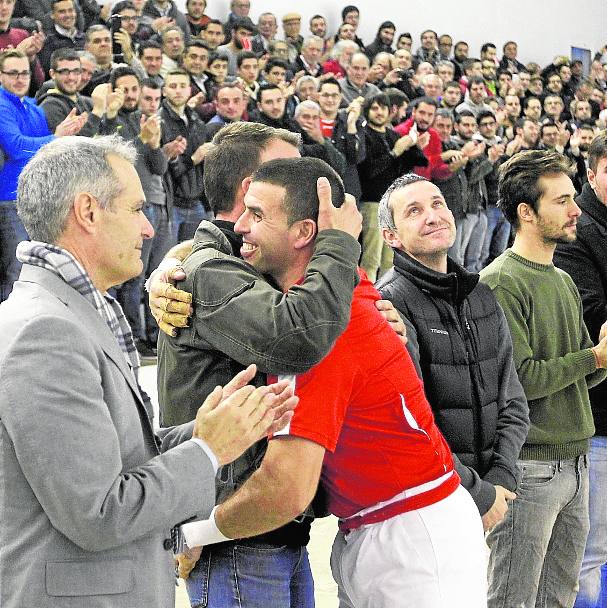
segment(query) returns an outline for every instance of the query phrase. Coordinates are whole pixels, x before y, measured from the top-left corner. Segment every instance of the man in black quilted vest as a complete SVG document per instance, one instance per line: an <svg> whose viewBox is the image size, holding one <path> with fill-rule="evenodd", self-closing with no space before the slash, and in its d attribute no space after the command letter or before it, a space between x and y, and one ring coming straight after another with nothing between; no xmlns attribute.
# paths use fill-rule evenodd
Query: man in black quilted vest
<svg viewBox="0 0 607 608"><path fill-rule="evenodd" d="M502 520L508 508L508 501L516 498L515 492L520 475L516 463L529 426L528 405L512 359L512 342L504 314L489 288L479 282L478 274L471 273L448 257L447 252L455 240L455 221L439 188L431 182L415 174L407 174L395 180L380 201L378 216L383 238L394 249L394 266L376 285L380 293L398 309L407 327L408 349L422 379L438 425L456 457L456 467L465 488L469 491L478 506L486 531Z"/></svg>

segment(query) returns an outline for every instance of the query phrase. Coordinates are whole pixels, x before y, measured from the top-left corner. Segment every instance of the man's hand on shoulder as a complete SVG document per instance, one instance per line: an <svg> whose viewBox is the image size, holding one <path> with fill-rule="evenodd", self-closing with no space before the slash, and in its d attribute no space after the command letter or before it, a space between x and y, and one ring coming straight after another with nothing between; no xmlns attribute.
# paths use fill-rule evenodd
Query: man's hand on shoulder
<svg viewBox="0 0 607 608"><path fill-rule="evenodd" d="M337 208L332 204L330 184L326 178L322 177L317 180L317 190L319 201L318 228L319 232L328 229L337 229L345 232L357 239L362 229L362 216L356 206L355 198L346 193L344 202L341 207Z"/></svg>
<svg viewBox="0 0 607 608"><path fill-rule="evenodd" d="M394 305L388 300L377 300L375 303L377 309L384 318L399 337L404 345L407 345L406 327Z"/></svg>

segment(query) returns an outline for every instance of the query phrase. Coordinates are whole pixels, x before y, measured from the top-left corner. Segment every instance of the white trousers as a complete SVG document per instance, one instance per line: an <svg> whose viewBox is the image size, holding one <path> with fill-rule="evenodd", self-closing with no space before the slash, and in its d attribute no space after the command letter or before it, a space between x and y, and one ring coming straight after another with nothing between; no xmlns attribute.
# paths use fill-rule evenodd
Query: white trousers
<svg viewBox="0 0 607 608"><path fill-rule="evenodd" d="M340 608L487 608L487 552L480 515L468 492L460 486L453 494L437 503L421 509L404 513L379 523L362 526L346 535L339 531L334 542L331 559L332 572L339 589Z"/></svg>

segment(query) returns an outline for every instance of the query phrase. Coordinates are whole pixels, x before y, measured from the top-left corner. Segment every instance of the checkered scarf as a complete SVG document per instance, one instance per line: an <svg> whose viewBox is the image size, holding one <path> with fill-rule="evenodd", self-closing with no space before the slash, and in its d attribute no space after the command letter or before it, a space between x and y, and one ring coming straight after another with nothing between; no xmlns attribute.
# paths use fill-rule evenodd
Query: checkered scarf
<svg viewBox="0 0 607 608"><path fill-rule="evenodd" d="M95 288L90 278L81 265L68 251L47 243L36 241L22 241L17 248L17 259L23 263L44 268L54 273L74 289L88 301L101 316L115 337L136 380L139 366L139 358L135 346L131 329L119 304L115 299L107 293L103 294Z"/></svg>

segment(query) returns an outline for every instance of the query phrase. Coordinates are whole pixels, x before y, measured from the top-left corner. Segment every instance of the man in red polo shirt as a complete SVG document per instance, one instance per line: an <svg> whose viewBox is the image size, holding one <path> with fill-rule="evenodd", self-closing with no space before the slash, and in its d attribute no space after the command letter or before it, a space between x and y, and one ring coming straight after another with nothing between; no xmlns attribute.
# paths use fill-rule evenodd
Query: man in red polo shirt
<svg viewBox="0 0 607 608"><path fill-rule="evenodd" d="M477 608L486 607L486 554L480 517L470 495L461 487L448 446L436 426L421 383L405 347L374 308L379 295L361 271L361 284L355 289L350 323L326 358L303 375L291 378L300 401L289 427L271 440L261 466L234 495L214 510L210 520L185 524L182 529L190 547L254 535L278 527L302 513L312 501L320 478L328 494L328 509L340 518L340 529L333 550L332 563L343 606L439 608L456 607ZM342 181L324 162L311 158L271 160L257 170L245 196L245 211L234 227L243 237L242 257L265 275L270 275L285 293L299 282L305 271L315 241L318 206L316 183L319 178L329 179L334 203L340 204L344 197Z"/></svg>

